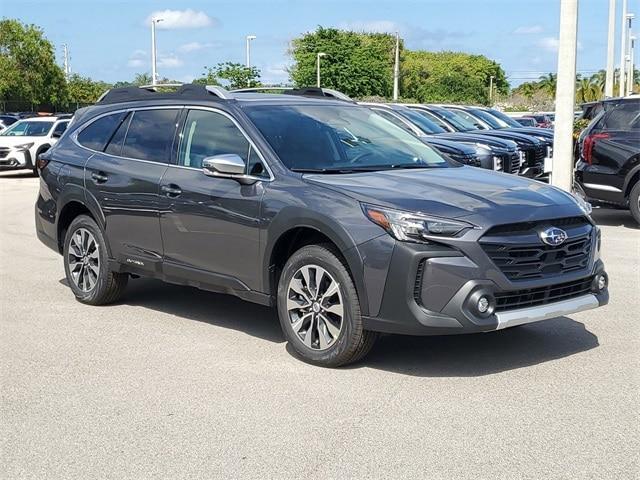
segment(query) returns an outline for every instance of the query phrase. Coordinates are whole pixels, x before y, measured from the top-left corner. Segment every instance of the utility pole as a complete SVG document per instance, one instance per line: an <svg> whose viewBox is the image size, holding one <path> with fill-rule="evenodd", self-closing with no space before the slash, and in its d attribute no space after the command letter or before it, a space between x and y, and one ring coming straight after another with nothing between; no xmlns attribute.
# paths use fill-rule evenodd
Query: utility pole
<svg viewBox="0 0 640 480"><path fill-rule="evenodd" d="M320 58L326 56L326 53L322 52L318 52L317 55L316 68L317 72L317 87L320 88L321 86L320 64Z"/></svg>
<svg viewBox="0 0 640 480"><path fill-rule="evenodd" d="M605 84L605 97L609 98L613 97L614 83L614 61L615 39L615 28L616 6L616 0L609 0L609 18L608 29L607 52L606 77Z"/></svg>
<svg viewBox="0 0 640 480"><path fill-rule="evenodd" d="M493 76L490 76L490 82L489 95L489 99L492 107L493 105L493 85L495 76L491 75Z"/></svg>
<svg viewBox="0 0 640 480"><path fill-rule="evenodd" d="M622 0L621 27L620 55L620 63L619 67L620 71L619 76L619 96L623 98L625 91L625 68L626 46L626 28L627 4L627 0Z"/></svg>
<svg viewBox="0 0 640 480"><path fill-rule="evenodd" d="M157 85L157 64L156 41L156 34L155 32L156 28L156 24L164 20L161 18L151 18L151 51L152 75L151 73L152 81L152 85Z"/></svg>
<svg viewBox="0 0 640 480"><path fill-rule="evenodd" d="M254 35L247 35L246 38L246 66L247 70L249 70L251 65L250 48L251 41L256 39L257 37ZM249 87L251 84L251 80L249 77L247 80L247 86Z"/></svg>
<svg viewBox="0 0 640 480"><path fill-rule="evenodd" d="M67 79L69 78L71 72L69 60L69 51L68 46L65 42L65 44L62 44L63 50L63 69L66 80Z"/></svg>
<svg viewBox="0 0 640 480"><path fill-rule="evenodd" d="M399 34L397 31L396 34L395 57L393 80L393 100L398 102L399 92L399 45Z"/></svg>
<svg viewBox="0 0 640 480"><path fill-rule="evenodd" d="M578 11L578 0L561 0L560 11L560 26L555 107L554 150L551 180L551 184L571 193L573 181L573 132L576 78L577 25Z"/></svg>

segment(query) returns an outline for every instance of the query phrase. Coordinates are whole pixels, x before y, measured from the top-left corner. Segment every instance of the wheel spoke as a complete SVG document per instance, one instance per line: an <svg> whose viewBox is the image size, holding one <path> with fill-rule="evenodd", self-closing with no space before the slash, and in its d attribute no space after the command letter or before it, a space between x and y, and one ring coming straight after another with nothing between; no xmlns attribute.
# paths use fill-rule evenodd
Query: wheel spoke
<svg viewBox="0 0 640 480"><path fill-rule="evenodd" d="M324 276L325 272L324 269L320 268L321 267L316 267L315 270L315 276L314 280L315 284L315 298L321 297L320 296L321 292L320 291L322 280Z"/></svg>
<svg viewBox="0 0 640 480"><path fill-rule="evenodd" d="M303 325L305 321L311 317L313 313L308 313L298 318L291 326L295 333L299 333L299 332Z"/></svg>
<svg viewBox="0 0 640 480"><path fill-rule="evenodd" d="M302 284L301 280L295 278L291 281L290 285L290 289L292 290L296 293L302 296L309 304L313 302L312 301L309 297L309 296L305 290L304 286Z"/></svg>
<svg viewBox="0 0 640 480"><path fill-rule="evenodd" d="M291 311L292 310L299 310L310 306L312 302L306 297L303 297L303 301L301 301L297 298L288 298L287 303L287 310Z"/></svg>
<svg viewBox="0 0 640 480"><path fill-rule="evenodd" d="M330 298L334 295L339 292L339 289L340 285L336 281L332 279L331 283L327 289L324 293L322 297L323 300L326 300Z"/></svg>
<svg viewBox="0 0 640 480"><path fill-rule="evenodd" d="M308 267L303 267L300 271L301 274L304 280L307 291L311 294L312 298L315 298L314 292L311 288L310 279L310 268Z"/></svg>
<svg viewBox="0 0 640 480"><path fill-rule="evenodd" d="M307 347L312 348L312 339L314 327L314 319L312 315L310 323L303 340L304 343Z"/></svg>
<svg viewBox="0 0 640 480"><path fill-rule="evenodd" d="M327 316L320 314L320 318L322 319L324 324L325 324L328 331L330 333L334 340L337 338L340 332L340 328L335 326L334 324Z"/></svg>
<svg viewBox="0 0 640 480"><path fill-rule="evenodd" d="M327 307L325 307L324 311L341 317L342 319L343 313L343 308L341 304L334 304Z"/></svg>

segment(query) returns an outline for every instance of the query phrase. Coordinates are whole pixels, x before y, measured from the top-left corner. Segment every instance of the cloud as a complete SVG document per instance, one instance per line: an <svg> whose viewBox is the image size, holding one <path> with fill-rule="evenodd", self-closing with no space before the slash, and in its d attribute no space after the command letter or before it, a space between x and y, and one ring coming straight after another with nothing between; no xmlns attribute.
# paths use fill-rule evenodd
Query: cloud
<svg viewBox="0 0 640 480"><path fill-rule="evenodd" d="M555 37L542 37L536 44L537 46L552 52L557 52L559 47L559 39ZM577 42L577 49L580 50L582 49L582 44L579 42Z"/></svg>
<svg viewBox="0 0 640 480"><path fill-rule="evenodd" d="M209 43L202 43L196 41L190 42L179 46L177 50L180 52L187 53L195 52L204 49L211 48L215 48L220 46L219 44Z"/></svg>
<svg viewBox="0 0 640 480"><path fill-rule="evenodd" d="M141 49L137 49L131 54L127 63L127 66L133 68L139 68L144 66L149 65L149 61L147 57L147 52Z"/></svg>
<svg viewBox="0 0 640 480"><path fill-rule="evenodd" d="M545 30L544 29L541 25L534 25L530 26L521 26L517 28L512 32L515 34L523 35L532 34L536 34L541 33Z"/></svg>
<svg viewBox="0 0 640 480"><path fill-rule="evenodd" d="M395 22L387 20L378 20L376 21L358 21L342 22L339 26L340 29L360 32L375 33L393 33L399 31L404 30L401 25Z"/></svg>
<svg viewBox="0 0 640 480"><path fill-rule="evenodd" d="M179 57L173 53L165 54L161 52L158 53L157 64L158 68L167 68L169 69L183 66L184 62ZM126 66L131 68L150 67L150 56L143 50L135 50L130 56Z"/></svg>
<svg viewBox="0 0 640 480"><path fill-rule="evenodd" d="M158 68L175 68L180 67L185 63L181 59L174 54L160 54L159 52L157 62Z"/></svg>
<svg viewBox="0 0 640 480"><path fill-rule="evenodd" d="M187 29L207 27L218 25L218 20L201 11L195 11L191 9L181 10L171 10L167 9L162 11L154 11L145 19L145 25L150 25L152 18L163 19L156 25L160 29Z"/></svg>

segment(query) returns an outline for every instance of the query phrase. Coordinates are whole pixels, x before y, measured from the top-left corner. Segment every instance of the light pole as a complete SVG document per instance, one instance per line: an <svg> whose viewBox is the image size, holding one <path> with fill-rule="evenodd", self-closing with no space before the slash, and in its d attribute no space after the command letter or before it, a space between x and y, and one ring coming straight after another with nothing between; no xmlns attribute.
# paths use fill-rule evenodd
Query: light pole
<svg viewBox="0 0 640 480"><path fill-rule="evenodd" d="M71 71L69 61L69 51L68 46L65 42L65 44L62 44L63 50L63 67L65 78L69 78Z"/></svg>
<svg viewBox="0 0 640 480"><path fill-rule="evenodd" d="M615 28L616 0L609 0L609 18L608 29L607 52L606 77L605 80L605 97L609 98L613 97L614 83L614 64L615 36Z"/></svg>
<svg viewBox="0 0 640 480"><path fill-rule="evenodd" d="M551 184L571 193L573 180L573 131L576 79L577 26L578 10L578 0L561 0L560 11L560 25L555 109L554 148Z"/></svg>
<svg viewBox="0 0 640 480"><path fill-rule="evenodd" d="M258 38L254 35L247 35L246 38L246 68L250 68L251 65L250 60L250 42L255 39Z"/></svg>
<svg viewBox="0 0 640 480"><path fill-rule="evenodd" d="M625 91L625 68L626 46L627 45L626 38L626 34L627 0L622 0L622 10L621 17L622 15L621 28L620 55L620 63L619 67L620 71L619 76L619 96L623 98Z"/></svg>
<svg viewBox="0 0 640 480"><path fill-rule="evenodd" d="M156 24L161 22L165 19L159 18L151 18L151 49L152 77L152 85L156 85L157 81L157 64L156 41L156 33L155 35Z"/></svg>
<svg viewBox="0 0 640 480"><path fill-rule="evenodd" d="M626 27L627 33L627 44L625 45L626 49L625 63L627 67L626 81L625 92L628 96L631 92L633 84L633 72L631 66L632 61L631 56L631 48L632 26L632 22L635 17L634 13L628 13L626 16L627 23Z"/></svg>
<svg viewBox="0 0 640 480"><path fill-rule="evenodd" d="M494 75L490 76L490 82L489 97L491 105L493 106L493 85L495 77Z"/></svg>
<svg viewBox="0 0 640 480"><path fill-rule="evenodd" d="M316 65L317 81L317 86L319 89L321 85L320 64L320 58L326 56L327 54L323 52L318 52L320 53L317 53Z"/></svg>
<svg viewBox="0 0 640 480"><path fill-rule="evenodd" d="M629 84L628 95L633 94L634 82L634 63L635 45L636 37L631 35L630 40L630 58L629 69L630 73Z"/></svg>
<svg viewBox="0 0 640 480"><path fill-rule="evenodd" d="M396 32L395 58L394 66L393 85L393 100L396 101L398 100L399 92L399 34L400 33Z"/></svg>

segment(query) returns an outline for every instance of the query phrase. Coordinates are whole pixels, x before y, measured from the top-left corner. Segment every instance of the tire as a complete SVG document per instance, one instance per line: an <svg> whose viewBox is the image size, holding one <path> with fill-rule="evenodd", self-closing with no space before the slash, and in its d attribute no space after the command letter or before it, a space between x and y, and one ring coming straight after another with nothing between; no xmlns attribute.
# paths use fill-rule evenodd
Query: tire
<svg viewBox="0 0 640 480"><path fill-rule="evenodd" d="M358 296L352 279L345 263L332 245L323 244L306 246L295 252L286 263L279 280L277 298L278 312L281 326L289 344L302 359L310 363L325 367L336 367L355 362L362 358L370 351L378 337L377 333L364 330ZM320 278L319 289L316 283L316 278Z"/></svg>
<svg viewBox="0 0 640 480"><path fill-rule="evenodd" d="M638 181L632 189L629 196L630 211L636 222L640 226L640 181Z"/></svg>
<svg viewBox="0 0 640 480"><path fill-rule="evenodd" d="M68 229L65 236L63 252L63 260L67 281L77 300L83 303L91 305L102 305L111 303L120 298L128 282L128 275L109 270L107 245L101 230L93 219L86 215L80 215L73 220Z"/></svg>

